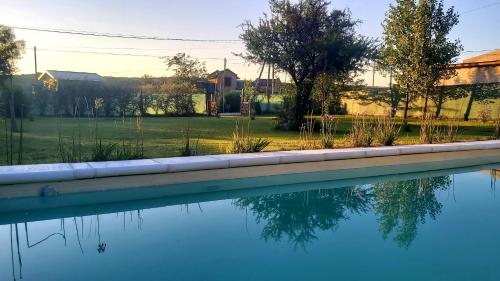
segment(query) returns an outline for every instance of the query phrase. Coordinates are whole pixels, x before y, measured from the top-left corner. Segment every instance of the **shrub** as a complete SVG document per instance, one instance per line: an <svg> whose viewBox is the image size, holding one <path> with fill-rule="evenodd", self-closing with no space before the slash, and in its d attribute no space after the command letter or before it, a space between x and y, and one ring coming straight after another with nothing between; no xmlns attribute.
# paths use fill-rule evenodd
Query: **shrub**
<svg viewBox="0 0 500 281"><path fill-rule="evenodd" d="M180 93L174 92L176 93L171 93L167 95L165 102L169 105L169 110L173 116L191 116L195 114L195 106L192 94L188 93Z"/></svg>
<svg viewBox="0 0 500 281"><path fill-rule="evenodd" d="M485 107L481 110L480 110L478 114L480 119L483 123L485 123L490 120L491 116L491 111L490 109Z"/></svg>
<svg viewBox="0 0 500 281"><path fill-rule="evenodd" d="M131 144L127 144L124 142L122 142L122 146L120 148L117 144L115 147L115 157L111 160L126 160L143 159L144 155L142 151L136 146L135 147Z"/></svg>
<svg viewBox="0 0 500 281"><path fill-rule="evenodd" d="M225 112L240 112L240 108L241 98L239 93L228 93L230 94L225 95L224 99L225 105Z"/></svg>
<svg viewBox="0 0 500 281"><path fill-rule="evenodd" d="M328 149L334 147L334 140L336 135L336 131L338 126L338 120L333 117L335 116L329 115L323 115L321 118L321 146Z"/></svg>
<svg viewBox="0 0 500 281"><path fill-rule="evenodd" d="M255 115L261 115L262 113L262 111L261 102L255 102Z"/></svg>
<svg viewBox="0 0 500 281"><path fill-rule="evenodd" d="M82 160L82 151L81 142L77 145L74 136L72 137L71 141L71 145L67 146L65 142L61 132L59 132L58 141L59 155L63 163L70 163L81 162Z"/></svg>
<svg viewBox="0 0 500 281"><path fill-rule="evenodd" d="M256 138L251 135L250 124L249 120L247 130L246 132L240 125L239 119L235 126L232 137L231 144L228 149L228 153L246 153L259 152L265 149L271 142L270 140L262 138Z"/></svg>
<svg viewBox="0 0 500 281"><path fill-rule="evenodd" d="M430 113L422 118L420 126L420 142L426 144L431 144L436 142L439 141L440 137L440 129L435 122L436 120Z"/></svg>
<svg viewBox="0 0 500 281"><path fill-rule="evenodd" d="M281 130L289 130L293 128L299 124L294 124L294 118L293 114L295 105L294 97L295 95L295 91L294 86L290 86L285 88L282 95L283 99L281 109L278 114L276 123L274 128ZM297 129L297 127L294 128Z"/></svg>
<svg viewBox="0 0 500 281"><path fill-rule="evenodd" d="M376 129L375 133L378 141L381 145L388 146L392 146L399 137L402 126L397 126L395 119L387 116L383 116L378 118L376 124Z"/></svg>
<svg viewBox="0 0 500 281"><path fill-rule="evenodd" d="M374 131L375 127L371 121L364 118L354 118L352 121L352 128L349 137L353 146L356 147L370 147L374 140Z"/></svg>
<svg viewBox="0 0 500 281"><path fill-rule="evenodd" d="M115 160L113 156L115 151L117 147L117 143L113 143L103 144L101 139L98 140L92 148L91 155L91 161L99 162L100 161L108 161Z"/></svg>

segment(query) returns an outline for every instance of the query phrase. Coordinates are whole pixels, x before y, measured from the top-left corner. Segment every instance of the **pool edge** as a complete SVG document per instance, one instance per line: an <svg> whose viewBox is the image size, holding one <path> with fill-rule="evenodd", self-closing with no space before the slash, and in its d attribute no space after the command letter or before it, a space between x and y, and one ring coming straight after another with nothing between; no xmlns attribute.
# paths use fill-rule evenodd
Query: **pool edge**
<svg viewBox="0 0 500 281"><path fill-rule="evenodd" d="M435 170L440 169L450 169L477 165L494 164L500 162L500 149L488 149L486 150L476 150L398 155L352 159L326 160L314 162L279 164L189 171L110 177L74 180L7 185L0 185L0 199L48 196L77 193L132 189L147 186L157 186L174 185L221 180L231 180L258 177L291 174L303 174L324 171L333 171L337 176L329 180L361 177L378 176ZM181 195L214 191L227 190L245 187L213 187L201 185L195 188L186 189L180 188L172 188L170 195ZM299 176L299 181L303 178Z"/></svg>

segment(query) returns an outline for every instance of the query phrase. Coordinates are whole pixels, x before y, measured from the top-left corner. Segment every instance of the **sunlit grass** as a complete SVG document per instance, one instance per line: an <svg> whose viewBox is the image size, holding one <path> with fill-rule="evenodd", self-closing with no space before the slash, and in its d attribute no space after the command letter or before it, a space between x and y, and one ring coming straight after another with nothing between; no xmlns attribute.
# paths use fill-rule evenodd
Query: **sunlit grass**
<svg viewBox="0 0 500 281"><path fill-rule="evenodd" d="M182 132L188 125L191 129L192 138L199 138L199 154L211 154L226 153L234 128L237 117L212 118L206 117L170 118L144 118L142 127L144 134L144 149L146 158L180 156L180 149L182 145ZM65 137L71 137L72 134L77 135L79 125L82 133L82 142L84 149L90 147L95 140L91 137L94 129L94 121L89 122L86 118L77 119L73 118L36 118L34 122L26 121L24 133L23 163L52 163L61 161L58 152L58 134L59 126ZM268 151L300 149L300 139L298 131L278 131L274 129L274 118L269 116L255 118L251 125L252 133L256 138L265 138L271 141L270 145L264 150ZM100 118L98 122L100 136L104 142L114 142L121 143L122 139L134 139L135 118ZM477 121L458 122L459 127L457 141L474 140L485 140L491 138L494 133L494 124ZM347 137L351 129L352 116L337 117L339 121L335 143L335 147L349 147L351 143ZM402 132L395 145L419 143L419 119L409 121L410 132ZM0 148L0 164L4 164L5 151ZM436 121L438 125L446 125L448 121ZM0 144L3 146L5 140L1 139ZM319 138L319 131L313 134Z"/></svg>

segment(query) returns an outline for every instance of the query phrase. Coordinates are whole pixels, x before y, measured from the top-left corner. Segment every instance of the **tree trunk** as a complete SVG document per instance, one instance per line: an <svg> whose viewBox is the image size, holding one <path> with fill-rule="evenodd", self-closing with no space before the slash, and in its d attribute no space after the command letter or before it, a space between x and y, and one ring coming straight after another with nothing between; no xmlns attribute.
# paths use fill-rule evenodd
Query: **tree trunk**
<svg viewBox="0 0 500 281"><path fill-rule="evenodd" d="M144 98L142 89L141 88L140 93L139 109L141 116L145 116L144 103Z"/></svg>
<svg viewBox="0 0 500 281"><path fill-rule="evenodd" d="M404 120L406 123L408 115L409 105L410 100L409 99L409 95L407 92L405 102L404 116Z"/></svg>
<svg viewBox="0 0 500 281"><path fill-rule="evenodd" d="M473 103L475 96L475 94L476 88L473 86L471 93L466 110L464 114L464 121L469 121L469 117Z"/></svg>
<svg viewBox="0 0 500 281"><path fill-rule="evenodd" d="M435 118L439 118L442 107L443 101L443 94L440 94L438 100L437 104L436 105L436 109Z"/></svg>
<svg viewBox="0 0 500 281"><path fill-rule="evenodd" d="M304 115L308 114L310 102L310 97L312 90L312 82L301 81L296 84L297 89L296 90L296 95L295 99L294 112L293 129L298 129L304 122Z"/></svg>
<svg viewBox="0 0 500 281"><path fill-rule="evenodd" d="M423 117L424 119L427 113L428 103L429 97L428 93L426 93L425 98L423 113Z"/></svg>
<svg viewBox="0 0 500 281"><path fill-rule="evenodd" d="M12 74L10 77L10 99L9 103L10 115L10 122L11 130L15 132L17 132L18 131L17 126L15 114L15 99L14 92Z"/></svg>

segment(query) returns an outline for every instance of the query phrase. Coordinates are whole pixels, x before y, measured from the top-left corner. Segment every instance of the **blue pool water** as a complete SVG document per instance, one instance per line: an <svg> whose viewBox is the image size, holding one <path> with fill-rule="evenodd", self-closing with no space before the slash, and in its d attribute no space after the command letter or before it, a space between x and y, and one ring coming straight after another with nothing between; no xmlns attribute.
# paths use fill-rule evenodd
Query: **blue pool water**
<svg viewBox="0 0 500 281"><path fill-rule="evenodd" d="M339 183L330 181L301 184L291 183L248 191L220 193L92 205L47 210L19 211L0 214L0 280L54 281L61 280L297 280L500 280L500 199L496 195L496 181L500 175L495 166L469 171L449 171L408 175L404 177L383 177L350 182L348 186L338 187Z"/></svg>

